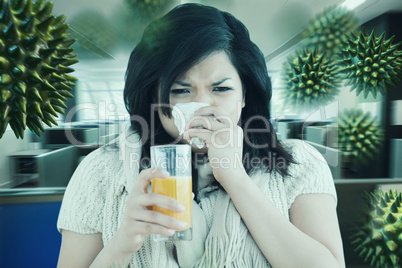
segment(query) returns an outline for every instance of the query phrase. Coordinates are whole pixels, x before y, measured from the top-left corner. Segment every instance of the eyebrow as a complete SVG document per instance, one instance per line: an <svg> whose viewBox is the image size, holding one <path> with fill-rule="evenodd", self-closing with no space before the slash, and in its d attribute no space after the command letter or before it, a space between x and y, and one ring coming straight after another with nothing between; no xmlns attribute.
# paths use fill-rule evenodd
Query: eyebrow
<svg viewBox="0 0 402 268"><path fill-rule="evenodd" d="M175 84L177 84L181 86L187 87L191 87L192 85L189 83L187 83L181 80L176 80L172 83ZM225 81L227 80L231 80L231 78L230 78L226 77L228 78L224 78L218 81L211 84L211 86L216 86L221 84Z"/></svg>

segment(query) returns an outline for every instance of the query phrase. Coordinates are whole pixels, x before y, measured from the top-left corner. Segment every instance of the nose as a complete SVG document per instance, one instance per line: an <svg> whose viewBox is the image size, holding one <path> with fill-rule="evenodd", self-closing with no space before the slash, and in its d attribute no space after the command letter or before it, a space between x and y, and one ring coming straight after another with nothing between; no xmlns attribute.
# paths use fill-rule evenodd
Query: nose
<svg viewBox="0 0 402 268"><path fill-rule="evenodd" d="M213 106L215 103L213 96L207 91L209 90L199 90L196 95L193 99L192 101L194 102L205 103L211 105L209 106Z"/></svg>

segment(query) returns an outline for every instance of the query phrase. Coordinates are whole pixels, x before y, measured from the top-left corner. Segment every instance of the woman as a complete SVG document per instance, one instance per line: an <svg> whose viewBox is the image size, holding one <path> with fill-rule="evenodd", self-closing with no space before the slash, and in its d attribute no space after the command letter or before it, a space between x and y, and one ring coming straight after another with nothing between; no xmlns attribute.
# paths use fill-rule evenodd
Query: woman
<svg viewBox="0 0 402 268"><path fill-rule="evenodd" d="M336 194L329 168L319 153L301 141L278 142L269 122L269 106L271 87L262 53L250 39L246 27L230 14L211 7L194 4L186 4L177 7L147 28L141 41L132 52L128 66L124 94L125 103L131 118L131 127L116 140L88 155L78 167L67 188L58 221L58 228L63 235L58 267L185 267L300 267L345 267L336 211ZM205 141L205 146L200 149L192 144L194 198L193 205L193 241L177 242L154 242L149 235L154 234L172 235L172 229L181 229L180 221L150 210L152 204L179 212L183 211L178 202L160 195L147 192L151 178L168 176L161 170L153 171L148 167L149 147L156 144L187 143L195 137ZM186 127L186 136L180 135L174 124L170 108L177 103L200 102L209 104L199 110Z"/></svg>

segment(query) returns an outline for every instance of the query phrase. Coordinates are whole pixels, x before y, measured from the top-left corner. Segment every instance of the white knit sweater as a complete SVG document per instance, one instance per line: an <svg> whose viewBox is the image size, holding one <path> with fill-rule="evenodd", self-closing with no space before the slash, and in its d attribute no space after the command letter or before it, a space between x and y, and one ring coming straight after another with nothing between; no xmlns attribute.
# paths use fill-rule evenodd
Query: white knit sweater
<svg viewBox="0 0 402 268"><path fill-rule="evenodd" d="M270 267L269 263L257 246L228 195L217 187L209 184L213 179L211 167L208 163L199 167L199 190L197 203L193 201L193 240L180 242L155 242L148 236L141 249L134 253L129 267L154 268L165 267ZM70 181L65 193L57 224L59 230L64 229L83 234L101 233L104 244L108 243L121 223L126 201L139 173L140 146L139 135L128 130L116 140L96 150L87 156L79 165ZM293 202L298 195L319 193L330 194L337 200L334 184L329 168L321 154L306 143L298 140L288 140L283 142L284 146L292 153L298 165L293 164L289 166L290 176L283 178L275 172L271 173L256 172L251 175L252 179L267 196L284 216L289 220L289 210Z"/></svg>

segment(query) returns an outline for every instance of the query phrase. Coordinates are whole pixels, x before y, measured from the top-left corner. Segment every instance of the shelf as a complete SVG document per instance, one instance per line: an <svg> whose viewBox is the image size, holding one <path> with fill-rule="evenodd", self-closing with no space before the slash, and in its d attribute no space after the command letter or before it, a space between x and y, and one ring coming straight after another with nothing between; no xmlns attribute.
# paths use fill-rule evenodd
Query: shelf
<svg viewBox="0 0 402 268"><path fill-rule="evenodd" d="M0 189L0 205L5 204L33 203L54 202L61 202L65 191L65 187L33 187L31 188L18 188L4 189Z"/></svg>

